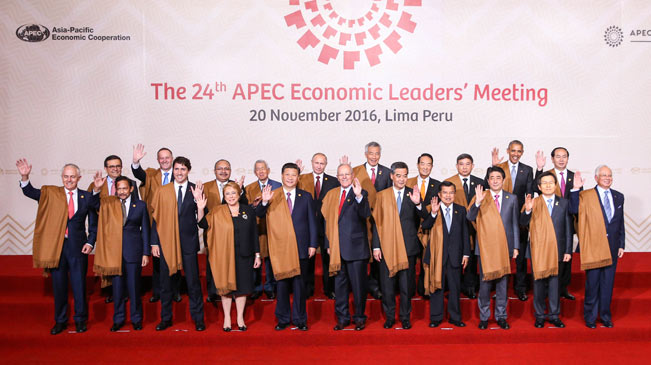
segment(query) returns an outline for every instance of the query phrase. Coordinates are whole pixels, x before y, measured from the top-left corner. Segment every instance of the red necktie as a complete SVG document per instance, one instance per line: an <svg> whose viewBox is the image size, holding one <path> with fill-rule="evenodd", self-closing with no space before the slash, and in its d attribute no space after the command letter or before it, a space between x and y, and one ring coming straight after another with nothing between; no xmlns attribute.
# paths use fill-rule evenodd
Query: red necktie
<svg viewBox="0 0 651 365"><path fill-rule="evenodd" d="M320 181L320 176L317 176L316 178L317 180L315 186L315 199L319 199L318 198L320 195L321 186Z"/></svg>
<svg viewBox="0 0 651 365"><path fill-rule="evenodd" d="M342 193L339 205L339 216L341 213L341 211L343 207L346 197L346 191L344 190L342 190Z"/></svg>
<svg viewBox="0 0 651 365"><path fill-rule="evenodd" d="M68 192L68 193L70 196L68 203L68 218L70 219L74 216L75 212L74 205L73 196L73 192ZM68 236L68 228L66 228L66 232L65 235Z"/></svg>
<svg viewBox="0 0 651 365"><path fill-rule="evenodd" d="M115 181L114 179L111 185L110 194L112 196L116 195L115 188Z"/></svg>
<svg viewBox="0 0 651 365"><path fill-rule="evenodd" d="M498 212L501 212L501 208L499 203L499 199L500 195L498 195L500 194L496 195L494 200L498 210Z"/></svg>
<svg viewBox="0 0 651 365"><path fill-rule="evenodd" d="M375 172L375 168L371 168L372 173L371 180L373 184L375 184L376 176Z"/></svg>

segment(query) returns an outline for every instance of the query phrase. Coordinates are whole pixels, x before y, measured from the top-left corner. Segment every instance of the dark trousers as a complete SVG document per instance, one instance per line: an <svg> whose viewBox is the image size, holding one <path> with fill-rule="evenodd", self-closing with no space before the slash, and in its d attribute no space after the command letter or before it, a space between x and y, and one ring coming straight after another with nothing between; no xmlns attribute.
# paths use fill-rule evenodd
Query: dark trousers
<svg viewBox="0 0 651 365"><path fill-rule="evenodd" d="M273 269L269 257L262 258L262 265L258 268L254 270L254 293L260 293L264 290L266 292L276 292L277 283L274 277L273 273ZM264 285L262 282L262 268L264 266L265 276Z"/></svg>
<svg viewBox="0 0 651 365"><path fill-rule="evenodd" d="M210 266L208 250L206 249L206 287L207 295L209 296L213 296L217 295L217 291L216 288L212 274L211 266Z"/></svg>
<svg viewBox="0 0 651 365"><path fill-rule="evenodd" d="M199 276L197 253L190 254L182 254L182 263L188 289L189 302L189 306L191 317L195 322L204 320L203 300ZM172 287L172 280L169 274L169 269L167 264L163 255L163 251L161 248L160 266L161 308L161 319L164 321L172 321L172 298L173 294Z"/></svg>
<svg viewBox="0 0 651 365"><path fill-rule="evenodd" d="M448 262L442 266L442 288L435 291L434 293L430 294L430 321L442 321L444 316L444 293L447 288L448 290L448 309L449 319L457 321L461 321L460 304L460 292L461 278L460 273L461 269L460 267L454 268Z"/></svg>
<svg viewBox="0 0 651 365"><path fill-rule="evenodd" d="M476 293L478 288L479 281L478 268L478 256L470 255L468 259L468 264L462 275L462 287L464 291Z"/></svg>
<svg viewBox="0 0 651 365"><path fill-rule="evenodd" d="M277 296L275 313L278 323L285 324L293 323L294 325L307 324L306 301L305 276L307 272L308 259L299 259L300 264L301 274L293 277L277 281ZM290 293L293 293L293 302L290 307Z"/></svg>
<svg viewBox="0 0 651 365"><path fill-rule="evenodd" d="M324 237L319 237L319 243L321 258L323 287L323 291L326 295L330 293L334 292L334 277L330 277L328 274L329 270L329 255L324 247ZM308 294L313 294L315 286L315 269L316 255L309 259L308 268L308 273L307 277L306 287Z"/></svg>
<svg viewBox="0 0 651 365"><path fill-rule="evenodd" d="M351 288L353 293L355 312L352 317L355 322L365 322L367 317L365 314L367 279L367 271L368 259L361 260L349 261L341 260L341 269L335 277L335 313L339 322L344 323L349 323L351 316L349 305L349 295Z"/></svg>
<svg viewBox="0 0 651 365"><path fill-rule="evenodd" d="M559 276L558 274L559 282L559 293L563 293L567 292L567 289L571 281L571 271L572 261L571 258L569 262L559 262Z"/></svg>
<svg viewBox="0 0 651 365"><path fill-rule="evenodd" d="M617 263L617 256L613 254L613 262L610 266L594 269L586 270L585 296L584 307L584 318L587 323L595 323L598 315L602 321L612 321L610 306L612 298L612 294L614 285L614 279Z"/></svg>
<svg viewBox="0 0 651 365"><path fill-rule="evenodd" d="M372 293L381 290L380 285L380 266L378 261L372 260L369 264L369 268L366 281L367 285L367 292Z"/></svg>
<svg viewBox="0 0 651 365"><path fill-rule="evenodd" d="M496 296L495 308L494 308L496 320L507 319L507 307L508 299L507 295L508 275L506 275L498 279L487 281L483 281L483 273L481 265L481 257L478 256L480 275L480 286L478 298L478 305L480 313L480 321L487 321L490 317L490 304L492 287L495 286Z"/></svg>
<svg viewBox="0 0 651 365"><path fill-rule="evenodd" d="M528 261L526 257L526 253L528 246L527 238L528 236L528 230L520 228L520 247L519 254L515 260L516 266L516 271L514 279L514 291L517 293L526 293L528 286L527 277L528 265Z"/></svg>
<svg viewBox="0 0 651 365"><path fill-rule="evenodd" d="M112 277L114 306L114 310L113 323L124 323L126 318L126 300L125 293L128 293L128 297L130 302L130 318L132 323L142 322L143 315L142 311L141 288L141 277L142 267L140 262L136 263L127 263L123 258L122 263L122 275L117 275Z"/></svg>
<svg viewBox="0 0 651 365"><path fill-rule="evenodd" d="M160 297L160 258L154 257L152 255L152 295ZM171 280L172 290L174 295L180 294L180 284L182 278L180 272L178 272L171 276Z"/></svg>
<svg viewBox="0 0 651 365"><path fill-rule="evenodd" d="M551 276L543 279L534 280L533 287L534 295L533 302L536 319L543 319L554 320L559 319L560 310L559 289L558 290L559 280L558 276ZM547 297L549 302L549 311L547 315L545 313L547 308L546 303Z"/></svg>
<svg viewBox="0 0 651 365"><path fill-rule="evenodd" d="M68 323L68 284L72 289L74 301L74 322L87 321L88 317L86 298L86 278L88 262L88 255L80 255L79 252L73 252L73 247L69 244L67 239L64 239L63 245L58 267L49 270L52 276L52 281L54 296L54 305L55 309L54 318L56 323Z"/></svg>
<svg viewBox="0 0 651 365"><path fill-rule="evenodd" d="M382 306L386 316L387 320L395 319L395 310L396 304L395 285L397 281L400 297L399 319L402 321L409 320L411 312L411 300L410 291L415 285L413 276L409 274L415 271L416 256L408 256L409 268L397 272L393 277L389 277L389 270L384 259L379 263L382 295Z"/></svg>

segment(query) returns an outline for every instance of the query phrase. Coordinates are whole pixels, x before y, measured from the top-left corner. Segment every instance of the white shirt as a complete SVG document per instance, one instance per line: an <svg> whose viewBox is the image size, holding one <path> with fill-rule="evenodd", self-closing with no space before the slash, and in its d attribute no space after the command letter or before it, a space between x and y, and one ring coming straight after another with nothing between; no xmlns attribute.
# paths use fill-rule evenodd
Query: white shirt
<svg viewBox="0 0 651 365"><path fill-rule="evenodd" d="M228 183L228 181L224 182L220 182L219 180L216 180L217 188L218 186L219 194L220 198L224 199L223 190L224 186Z"/></svg>
<svg viewBox="0 0 651 365"><path fill-rule="evenodd" d="M541 194L541 195L538 196L544 201L546 208L548 204L548 200L550 199L552 200L551 202L552 206L554 205L555 201L555 195L550 196L552 197L547 197ZM531 210L527 210L529 211L525 211L525 214L531 214Z"/></svg>
<svg viewBox="0 0 651 365"><path fill-rule="evenodd" d="M378 164L375 166L370 166L370 164L366 163L365 164L365 168L366 166L367 173L370 179L372 179L373 173L374 172L370 169L374 169L376 180L379 174L379 164Z"/></svg>
<svg viewBox="0 0 651 365"><path fill-rule="evenodd" d="M398 197L398 192L400 192L400 196L402 201L404 201L405 197L405 190L404 186L403 188L399 190L394 187L393 188L394 195L396 202Z"/></svg>
<svg viewBox="0 0 651 365"><path fill-rule="evenodd" d="M185 198L185 196L188 189L187 190L188 185L188 181L186 180L184 183L180 184L175 180L174 181L175 196L179 197L178 196L179 187L181 187L182 195L182 202Z"/></svg>
<svg viewBox="0 0 651 365"><path fill-rule="evenodd" d="M264 181L258 180L259 185L261 190L263 189L263 185L265 186L269 184L269 179L267 179Z"/></svg>
<svg viewBox="0 0 651 365"><path fill-rule="evenodd" d="M349 192L352 187L352 185L351 185L346 188L341 187L339 194L340 199L343 191L344 192L345 190L345 196L348 196ZM358 202L356 203L360 203L363 198L363 195L358 198L356 196L355 199Z"/></svg>
<svg viewBox="0 0 651 365"><path fill-rule="evenodd" d="M316 186L317 178L318 176L319 178L319 179L321 187L323 187L324 173L319 174L313 173L314 179L314 186Z"/></svg>
<svg viewBox="0 0 651 365"><path fill-rule="evenodd" d="M614 214L614 207L612 193L610 190L611 189L604 189L598 185L597 184L596 188L599 194L602 204L604 204L605 192L607 191L609 192L608 196L609 195L608 199L610 203L612 213Z"/></svg>
<svg viewBox="0 0 651 365"><path fill-rule="evenodd" d="M425 181L425 194L429 186L429 182L430 178L429 176L424 179L419 175L418 174L417 181L417 185L419 189L421 189L423 180Z"/></svg>
<svg viewBox="0 0 651 365"><path fill-rule="evenodd" d="M503 191L501 190L497 192L493 192L491 189L490 192L493 202L495 201L495 196L499 194L499 198L496 200L499 202L500 210L501 211L503 195ZM475 204L478 208L480 205L481 204L475 203Z"/></svg>
<svg viewBox="0 0 651 365"><path fill-rule="evenodd" d="M283 186L284 195L285 199L287 199L291 200L292 206L293 207L295 206L295 202L296 190L295 188L290 191L286 190L287 189ZM289 196L288 198L288 194L289 192Z"/></svg>
<svg viewBox="0 0 651 365"><path fill-rule="evenodd" d="M168 183L172 181L173 181L172 171L171 167L169 170L166 170L160 169L161 173L161 184L163 184L165 179L165 173L168 173ZM140 167L140 163L132 163L132 167L133 169L137 169Z"/></svg>
<svg viewBox="0 0 651 365"><path fill-rule="evenodd" d="M108 191L109 196L111 192L111 188L114 183L113 179L109 176L107 174L106 182L108 190ZM118 187L114 188L117 189L117 188Z"/></svg>
<svg viewBox="0 0 651 365"><path fill-rule="evenodd" d="M130 205L130 200L131 202L130 194L124 201L125 211L125 215L128 216ZM123 203L121 200L121 204Z"/></svg>
<svg viewBox="0 0 651 365"><path fill-rule="evenodd" d="M567 185L567 177L568 179L567 169L562 170L554 169L557 177L558 179L557 185L559 185L560 187L561 180L565 180L565 184ZM560 175L561 171L563 174L563 176Z"/></svg>

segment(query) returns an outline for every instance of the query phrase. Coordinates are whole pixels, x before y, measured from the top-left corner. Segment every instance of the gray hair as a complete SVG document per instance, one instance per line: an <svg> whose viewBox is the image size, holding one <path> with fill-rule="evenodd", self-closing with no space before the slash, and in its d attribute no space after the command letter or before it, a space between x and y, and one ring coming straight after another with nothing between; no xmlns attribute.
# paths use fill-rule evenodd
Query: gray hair
<svg viewBox="0 0 651 365"><path fill-rule="evenodd" d="M259 163L263 163L268 170L269 167L266 161L262 159L258 159L260 160L256 160L254 164L254 169L255 171L255 166Z"/></svg>
<svg viewBox="0 0 651 365"><path fill-rule="evenodd" d="M378 147L380 150L381 153L381 147L379 143L372 141L365 145L365 153L367 153L369 148L372 147Z"/></svg>
<svg viewBox="0 0 651 365"><path fill-rule="evenodd" d="M340 163L337 168L337 175L339 171L339 168L343 167L341 166L345 166L349 168L352 175L353 171L353 169L350 163Z"/></svg>
<svg viewBox="0 0 651 365"><path fill-rule="evenodd" d="M599 175L599 171L603 168L608 168L611 172L612 173L612 169L610 169L607 165L603 164L601 164L597 166L595 170L594 176L598 176Z"/></svg>
<svg viewBox="0 0 651 365"><path fill-rule="evenodd" d="M62 174L63 176L63 171L68 167L72 167L76 169L77 171L77 176L80 176L81 174L80 169L76 164L72 163L67 163L63 166L62 170Z"/></svg>

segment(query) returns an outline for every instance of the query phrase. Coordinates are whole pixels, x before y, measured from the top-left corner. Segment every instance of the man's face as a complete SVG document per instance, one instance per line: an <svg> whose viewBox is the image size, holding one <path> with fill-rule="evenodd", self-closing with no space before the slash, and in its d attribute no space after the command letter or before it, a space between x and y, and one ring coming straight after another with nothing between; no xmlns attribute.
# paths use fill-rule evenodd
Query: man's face
<svg viewBox="0 0 651 365"><path fill-rule="evenodd" d="M286 168L282 174L282 182L284 187L288 189L292 189L296 187L298 180L298 170L297 170L293 168Z"/></svg>
<svg viewBox="0 0 651 365"><path fill-rule="evenodd" d="M113 180L120 176L121 175L122 167L121 161L118 159L111 159L113 160L108 160L106 163L105 170L108 176L110 176Z"/></svg>
<svg viewBox="0 0 651 365"><path fill-rule="evenodd" d="M469 176L474 168L474 165L470 159L466 158L458 161L456 166L458 173L462 176Z"/></svg>
<svg viewBox="0 0 651 365"><path fill-rule="evenodd" d="M488 179L488 183L490 188L493 192L497 192L501 190L503 185L503 178L502 176L499 172L495 171L490 173Z"/></svg>
<svg viewBox="0 0 651 365"><path fill-rule="evenodd" d="M239 200L239 196L238 195L237 190L229 186L229 187L224 188L224 199L229 206L233 206L237 204Z"/></svg>
<svg viewBox="0 0 651 365"><path fill-rule="evenodd" d="M612 184L612 172L610 168L604 166L604 167L600 168L597 175L596 174L595 179L598 185L604 189L609 189Z"/></svg>
<svg viewBox="0 0 651 365"><path fill-rule="evenodd" d="M215 173L216 179L220 182L226 182L230 179L231 173L231 168L230 164L226 161L220 161L216 164L215 169Z"/></svg>
<svg viewBox="0 0 651 365"><path fill-rule="evenodd" d="M405 187L406 181L407 181L408 169L403 168L399 168L395 170L395 173L390 173L390 177L393 182L394 187L399 190Z"/></svg>
<svg viewBox="0 0 651 365"><path fill-rule="evenodd" d="M177 183L181 184L187 181L189 172L188 168L184 165L180 163L175 163L174 166L173 172L175 180Z"/></svg>
<svg viewBox="0 0 651 365"><path fill-rule="evenodd" d="M569 158L567 151L563 149L560 148L555 151L553 158L552 156L552 161L556 169L560 170L564 170L567 166L567 165Z"/></svg>
<svg viewBox="0 0 651 365"><path fill-rule="evenodd" d="M551 176L545 176L540 180L540 184L538 186L539 190L541 191L543 195L548 197L554 195L556 187L556 183L555 179Z"/></svg>
<svg viewBox="0 0 651 365"><path fill-rule="evenodd" d="M431 172L433 165L433 160L426 156L421 156L419 164L418 162L418 167L419 175L423 178L425 178L429 176Z"/></svg>
<svg viewBox="0 0 651 365"><path fill-rule="evenodd" d="M161 169L166 171L170 169L173 161L173 157L169 150L162 150L158 152L157 158L159 165Z"/></svg>
<svg viewBox="0 0 651 365"><path fill-rule="evenodd" d="M81 176L78 174L77 169L71 166L64 167L62 174L62 181L65 188L69 190L73 190L77 188L78 181L80 180Z"/></svg>
<svg viewBox="0 0 651 365"><path fill-rule="evenodd" d="M380 147L369 147L367 152L365 152L366 160L367 158L367 163L372 166L376 166L379 162L381 156Z"/></svg>
<svg viewBox="0 0 651 365"><path fill-rule="evenodd" d="M442 203L448 206L453 203L455 195L455 187L453 186L442 186L438 194L439 197Z"/></svg>
<svg viewBox="0 0 651 365"><path fill-rule="evenodd" d="M325 156L320 154L319 155L315 155L312 159L312 169L315 174L322 174L324 171L327 165L327 161Z"/></svg>
<svg viewBox="0 0 651 365"><path fill-rule="evenodd" d="M261 181L265 181L267 180L270 169L267 167L265 163L256 163L254 167L254 172L257 178Z"/></svg>
<svg viewBox="0 0 651 365"><path fill-rule="evenodd" d="M127 199L130 195L133 189L134 188L130 186L127 181L124 180L117 182L116 187L117 195L119 199L123 200Z"/></svg>
<svg viewBox="0 0 651 365"><path fill-rule="evenodd" d="M343 165L338 168L337 173L337 178L342 188L347 188L351 185L354 178L352 168L348 165Z"/></svg>
<svg viewBox="0 0 651 365"><path fill-rule="evenodd" d="M524 151L523 150L523 146L519 144L515 143L512 143L507 149L507 153L509 156L509 160L514 164L518 163Z"/></svg>

